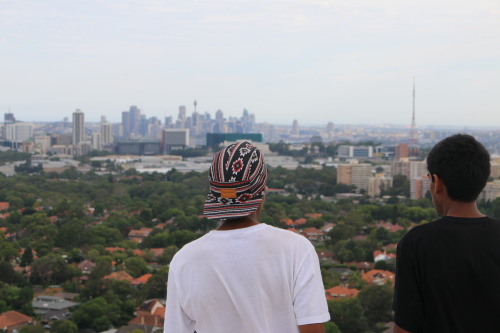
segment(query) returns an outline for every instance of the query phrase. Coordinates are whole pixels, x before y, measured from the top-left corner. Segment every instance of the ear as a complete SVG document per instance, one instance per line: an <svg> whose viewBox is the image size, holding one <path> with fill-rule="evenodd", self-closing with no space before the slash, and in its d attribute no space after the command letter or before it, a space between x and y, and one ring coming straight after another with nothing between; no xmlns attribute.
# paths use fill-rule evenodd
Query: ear
<svg viewBox="0 0 500 333"><path fill-rule="evenodd" d="M446 187L442 180L437 174L433 174L432 176L434 177L434 184L435 192L437 193L441 193L446 191Z"/></svg>

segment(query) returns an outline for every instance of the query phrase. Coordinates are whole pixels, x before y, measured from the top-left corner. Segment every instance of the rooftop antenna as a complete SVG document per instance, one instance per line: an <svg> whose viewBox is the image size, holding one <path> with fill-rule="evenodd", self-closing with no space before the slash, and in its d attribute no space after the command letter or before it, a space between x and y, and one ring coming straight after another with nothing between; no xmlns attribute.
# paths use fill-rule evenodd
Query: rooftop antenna
<svg viewBox="0 0 500 333"><path fill-rule="evenodd" d="M196 112L197 102L195 99L193 105L194 103L194 112Z"/></svg>

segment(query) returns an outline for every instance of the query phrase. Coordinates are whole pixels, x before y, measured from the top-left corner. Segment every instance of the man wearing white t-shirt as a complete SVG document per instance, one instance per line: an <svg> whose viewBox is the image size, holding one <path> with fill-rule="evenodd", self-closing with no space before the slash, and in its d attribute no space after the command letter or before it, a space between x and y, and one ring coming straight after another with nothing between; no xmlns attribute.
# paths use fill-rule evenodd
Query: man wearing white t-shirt
<svg viewBox="0 0 500 333"><path fill-rule="evenodd" d="M295 233L257 222L264 199L267 177L267 171L261 152L248 142L232 144L218 152L215 156L209 172L210 190L204 209L205 216L210 219L221 219L221 225L216 229L183 247L173 258L169 271L164 333L222 333L324 333L323 323L330 319L317 255L313 246L307 239Z"/></svg>

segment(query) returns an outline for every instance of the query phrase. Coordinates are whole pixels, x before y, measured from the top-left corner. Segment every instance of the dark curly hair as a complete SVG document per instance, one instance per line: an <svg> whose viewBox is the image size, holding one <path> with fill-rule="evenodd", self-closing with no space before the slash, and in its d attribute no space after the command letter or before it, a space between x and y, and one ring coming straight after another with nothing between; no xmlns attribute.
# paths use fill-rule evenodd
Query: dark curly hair
<svg viewBox="0 0 500 333"><path fill-rule="evenodd" d="M452 200L463 202L468 202L475 201L485 186L490 174L490 156L485 147L472 136L464 134L456 134L441 141L434 146L427 157L427 169L431 175L436 174L441 178L447 189L448 195Z"/></svg>

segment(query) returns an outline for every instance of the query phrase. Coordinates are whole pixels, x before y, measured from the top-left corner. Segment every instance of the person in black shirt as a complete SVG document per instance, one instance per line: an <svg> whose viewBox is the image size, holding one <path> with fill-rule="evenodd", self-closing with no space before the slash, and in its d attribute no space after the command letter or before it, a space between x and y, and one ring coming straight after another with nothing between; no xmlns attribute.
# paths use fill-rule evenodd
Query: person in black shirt
<svg viewBox="0 0 500 333"><path fill-rule="evenodd" d="M457 134L441 141L432 149L427 158L427 165L430 181L430 191L436 211L442 218L436 221L415 227L406 234L398 244L395 291L393 306L395 313L395 333L437 332L442 333L500 332L500 221L483 215L476 206L476 200L488 180L490 173L490 156L484 146L469 135Z"/></svg>

